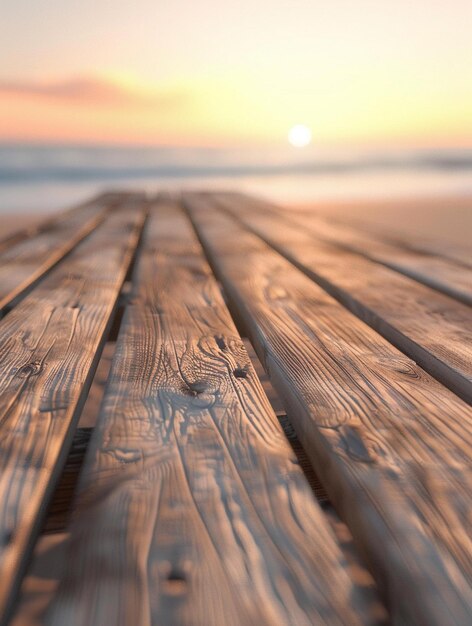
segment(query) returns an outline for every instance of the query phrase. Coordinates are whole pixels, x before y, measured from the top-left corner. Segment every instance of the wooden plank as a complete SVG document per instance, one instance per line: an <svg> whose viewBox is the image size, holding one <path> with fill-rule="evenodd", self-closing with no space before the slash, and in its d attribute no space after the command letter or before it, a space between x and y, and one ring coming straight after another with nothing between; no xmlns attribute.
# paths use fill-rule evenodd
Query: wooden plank
<svg viewBox="0 0 472 626"><path fill-rule="evenodd" d="M472 403L472 313L470 308L409 278L360 256L322 241L309 233L301 231L273 213L269 217L263 213L258 213L246 198L246 204L235 196L227 198L227 207L255 232L336 298L345 306L380 333L427 371L469 403Z"/></svg>
<svg viewBox="0 0 472 626"><path fill-rule="evenodd" d="M22 574L53 489L71 443L75 424L86 396L132 255L143 219L142 211L136 211L129 216L120 212L112 216L59 265L8 315L0 321L0 579L0 623L5 624Z"/></svg>
<svg viewBox="0 0 472 626"><path fill-rule="evenodd" d="M422 254L439 256L465 266L472 267L472 241L470 237L466 244L464 237L452 238L447 217L451 219L451 228L456 228L472 209L472 196L460 199L456 198L452 204L452 212L445 198L440 200L431 198L389 201L372 203L370 200L365 203L358 201L351 202L352 207L345 203L342 212L335 205L331 211L329 204L317 202L308 207L293 210L302 213L311 213L325 217L332 222L366 232L377 239L403 249ZM390 219L396 210L397 224ZM467 232L467 219L464 219L463 225ZM431 228L430 220L436 223L436 228ZM437 227L441 223L441 232ZM425 228L421 228L422 220ZM363 205L362 211L358 210Z"/></svg>
<svg viewBox="0 0 472 626"><path fill-rule="evenodd" d="M27 238L27 237L35 234L45 225L45 221L40 221L39 224L32 225L28 227L14 230L12 230L5 235L0 238L0 253L7 249L11 247L20 241ZM2 225L2 231L5 232Z"/></svg>
<svg viewBox="0 0 472 626"><path fill-rule="evenodd" d="M472 305L472 268L462 265L443 257L431 253L421 252L391 244L347 226L330 222L326 219L312 214L295 214L286 211L282 208L278 213L281 218L306 231L314 233L317 238L327 241L352 252L356 252L374 261L382 264L466 304Z"/></svg>
<svg viewBox="0 0 472 626"><path fill-rule="evenodd" d="M77 245L83 239L93 231L104 218L112 203L110 198L106 195L49 220L39 229L35 235L21 240L15 245L4 250L0 257L0 316L41 279L44 275L48 271Z"/></svg>
<svg viewBox="0 0 472 626"><path fill-rule="evenodd" d="M111 202L117 199L117 195L110 193L101 193L95 197L71 208L53 214L35 223L30 226L18 229L1 238L0 239L0 254L6 249L29 237L31 237L52 227L58 222L68 217L71 213L79 211L93 203L106 202Z"/></svg>
<svg viewBox="0 0 472 626"><path fill-rule="evenodd" d="M389 233L377 226L366 223L362 223L362 227L371 231L373 235L387 242L400 247L408 251L429 255L437 255L469 268L472 268L472 246L467 246L463 244L457 244L450 242L445 242L430 238L416 235L414 239L409 238L404 235Z"/></svg>
<svg viewBox="0 0 472 626"><path fill-rule="evenodd" d="M201 240L224 287L234 314L241 320L284 403L296 431L334 505L346 521L382 589L394 624L437 626L468 623L472 610L470 517L472 409L346 309L299 270L227 214L211 205L210 200L187 196L188 207Z"/></svg>
<svg viewBox="0 0 472 626"><path fill-rule="evenodd" d="M162 202L150 217L135 278L135 291L124 317L102 409L82 478L68 552L75 565L68 570L45 621L49 626L154 625L241 625L371 624L363 606L363 597L347 574L339 548L272 411L187 219L174 204Z"/></svg>

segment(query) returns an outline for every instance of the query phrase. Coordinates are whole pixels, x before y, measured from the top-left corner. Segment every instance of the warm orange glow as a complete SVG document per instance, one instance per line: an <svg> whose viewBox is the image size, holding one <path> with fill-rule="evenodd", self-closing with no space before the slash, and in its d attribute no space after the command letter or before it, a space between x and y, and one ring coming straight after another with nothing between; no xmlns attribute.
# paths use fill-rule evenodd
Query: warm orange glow
<svg viewBox="0 0 472 626"><path fill-rule="evenodd" d="M282 143L297 119L313 130L317 145L396 142L423 145L470 145L472 141L471 45L466 19L471 10L467 0L452 0L453 6L424 0L399 6L362 0L351 4L335 0L322 10L314 2L302 0L294 12L280 0L251 3L199 3L190 6L179 0L164 9L147 0L108 11L103 7L73 13L50 6L54 20L24 23L12 7L12 23L28 30L18 38L13 27L4 40L5 53L0 63L0 140L56 140L187 144ZM18 51L18 40L24 41L24 50Z"/></svg>

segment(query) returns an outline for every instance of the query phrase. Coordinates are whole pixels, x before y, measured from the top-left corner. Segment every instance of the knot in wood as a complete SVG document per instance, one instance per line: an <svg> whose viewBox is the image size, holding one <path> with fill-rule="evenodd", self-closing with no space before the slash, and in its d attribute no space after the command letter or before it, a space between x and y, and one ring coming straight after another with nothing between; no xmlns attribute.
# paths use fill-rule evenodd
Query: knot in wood
<svg viewBox="0 0 472 626"><path fill-rule="evenodd" d="M220 350L224 351L228 348L227 347L225 340L222 336L215 336L215 340L217 345Z"/></svg>
<svg viewBox="0 0 472 626"><path fill-rule="evenodd" d="M166 593L170 595L181 595L186 591L188 584L187 576L184 570L180 567L176 565L171 566L170 564L165 564L168 566L164 568L163 587Z"/></svg>
<svg viewBox="0 0 472 626"><path fill-rule="evenodd" d="M236 378L247 378L248 373L247 368L248 367L238 367L233 370L233 373Z"/></svg>
<svg viewBox="0 0 472 626"><path fill-rule="evenodd" d="M5 530L2 536L1 535L0 545L6 546L12 542L14 535L14 534L13 530Z"/></svg>
<svg viewBox="0 0 472 626"><path fill-rule="evenodd" d="M188 387L192 395L197 396L195 395L199 395L203 393L208 389L208 384L204 381L194 381L196 382L188 383Z"/></svg>
<svg viewBox="0 0 472 626"><path fill-rule="evenodd" d="M26 364L19 368L17 372L17 376L24 378L30 376L38 375L41 371L42 367L42 364L40 360L36 360Z"/></svg>

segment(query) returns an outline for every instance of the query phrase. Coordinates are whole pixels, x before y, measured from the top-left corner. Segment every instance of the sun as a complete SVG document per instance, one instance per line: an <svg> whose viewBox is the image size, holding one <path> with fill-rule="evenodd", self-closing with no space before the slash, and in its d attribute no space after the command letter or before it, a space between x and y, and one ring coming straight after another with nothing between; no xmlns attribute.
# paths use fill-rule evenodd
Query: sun
<svg viewBox="0 0 472 626"><path fill-rule="evenodd" d="M311 143L312 135L310 128L301 124L299 124L292 127L289 132L288 136L288 140L291 145L295 147L300 148L304 147Z"/></svg>

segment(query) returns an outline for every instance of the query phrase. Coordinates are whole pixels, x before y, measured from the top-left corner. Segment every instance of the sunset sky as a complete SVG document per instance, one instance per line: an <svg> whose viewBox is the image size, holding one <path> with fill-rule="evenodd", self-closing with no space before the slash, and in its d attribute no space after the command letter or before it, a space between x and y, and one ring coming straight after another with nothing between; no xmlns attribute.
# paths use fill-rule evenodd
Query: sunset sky
<svg viewBox="0 0 472 626"><path fill-rule="evenodd" d="M297 123L311 127L314 141L320 145L357 145L472 146L472 0L328 0L197 0L114 0L2 0L0 27L0 140L185 145L245 145L286 143L288 130Z"/></svg>

